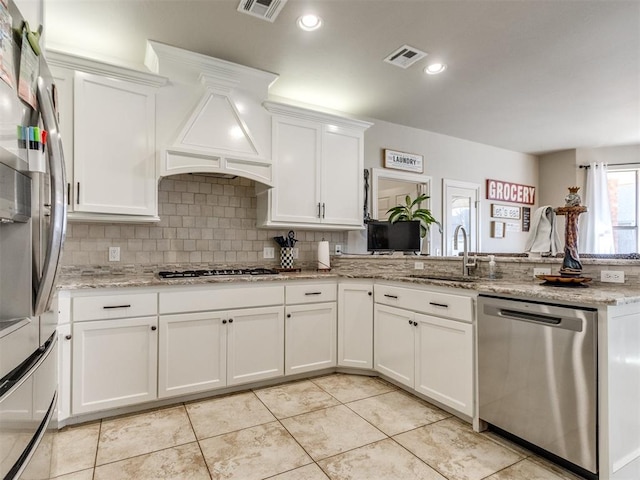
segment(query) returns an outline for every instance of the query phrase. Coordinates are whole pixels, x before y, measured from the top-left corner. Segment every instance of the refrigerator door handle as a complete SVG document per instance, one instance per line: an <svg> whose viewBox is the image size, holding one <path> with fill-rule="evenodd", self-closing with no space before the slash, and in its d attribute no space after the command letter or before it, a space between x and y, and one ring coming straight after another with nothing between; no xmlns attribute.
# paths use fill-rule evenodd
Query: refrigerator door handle
<svg viewBox="0 0 640 480"><path fill-rule="evenodd" d="M46 235L46 251L41 278L34 277L35 300L34 305L34 315L40 315L48 310L55 291L55 283L57 278L66 228L67 207L65 197L65 184L66 184L62 143L54 109L52 95L43 78L39 76L38 81L37 95L43 121L44 128L48 133L46 145L48 155L51 195L51 213L49 229Z"/></svg>

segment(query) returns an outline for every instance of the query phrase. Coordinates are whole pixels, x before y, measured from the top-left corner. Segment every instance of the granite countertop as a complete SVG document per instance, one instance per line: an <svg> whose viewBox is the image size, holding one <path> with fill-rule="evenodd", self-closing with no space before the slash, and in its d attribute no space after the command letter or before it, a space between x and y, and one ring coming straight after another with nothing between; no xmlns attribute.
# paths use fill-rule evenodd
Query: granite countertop
<svg viewBox="0 0 640 480"><path fill-rule="evenodd" d="M478 279L468 282L418 278L399 273L388 274L377 272L355 273L303 271L299 273L282 273L275 275L208 277L190 278L163 279L152 273L136 274L86 275L62 275L59 279L59 289L67 290L136 287L148 287L242 283L327 279L332 278L362 278L403 282L420 285L427 285L472 290L479 293L516 296L547 301L558 301L586 305L619 305L631 303L640 303L640 289L627 285L618 285L612 286L597 284L584 288L575 288L542 286L538 280L520 281Z"/></svg>
<svg viewBox="0 0 640 480"><path fill-rule="evenodd" d="M224 276L192 277L164 279L153 273L132 273L93 275L61 275L58 280L59 289L65 290L136 287L149 287L187 285L203 285L208 284L249 283L314 279L339 278L338 274L330 272L303 271L294 273L281 273L274 275L240 275Z"/></svg>

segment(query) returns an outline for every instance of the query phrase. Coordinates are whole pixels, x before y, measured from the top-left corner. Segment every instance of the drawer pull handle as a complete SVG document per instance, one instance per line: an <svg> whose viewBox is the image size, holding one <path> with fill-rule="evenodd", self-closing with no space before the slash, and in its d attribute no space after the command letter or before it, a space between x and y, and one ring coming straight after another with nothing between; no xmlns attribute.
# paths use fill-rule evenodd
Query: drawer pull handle
<svg viewBox="0 0 640 480"><path fill-rule="evenodd" d="M390 298L394 299L398 299L398 296L396 295L384 294L384 296Z"/></svg>
<svg viewBox="0 0 640 480"><path fill-rule="evenodd" d="M438 307L447 308L448 308L448 305L446 304L432 302L428 302L430 303L430 305Z"/></svg>
<svg viewBox="0 0 640 480"><path fill-rule="evenodd" d="M125 308L129 308L132 306L129 304L124 304L122 305L104 306L103 305L103 309L114 309Z"/></svg>
<svg viewBox="0 0 640 480"><path fill-rule="evenodd" d="M308 296L316 295L320 295L323 293L321 292L306 292L305 295Z"/></svg>

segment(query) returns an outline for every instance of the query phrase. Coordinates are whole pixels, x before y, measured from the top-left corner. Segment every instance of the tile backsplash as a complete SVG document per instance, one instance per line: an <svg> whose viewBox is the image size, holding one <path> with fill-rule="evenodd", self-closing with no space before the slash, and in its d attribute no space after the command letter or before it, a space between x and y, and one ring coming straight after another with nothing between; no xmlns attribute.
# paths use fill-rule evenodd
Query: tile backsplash
<svg viewBox="0 0 640 480"><path fill-rule="evenodd" d="M287 234L288 230L256 229L256 198L254 181L242 178L228 179L202 175L187 174L165 177L160 181L158 194L160 222L139 224L69 222L63 254L63 266L104 265L192 264L229 265L236 264L269 265L279 265L279 248L271 237ZM323 239L329 240L332 252L335 244L346 245L347 233L303 230L294 229L298 240L299 257L293 265L310 266L317 260L317 242ZM120 262L108 262L108 247L120 247ZM275 247L275 259L263 259L263 247Z"/></svg>

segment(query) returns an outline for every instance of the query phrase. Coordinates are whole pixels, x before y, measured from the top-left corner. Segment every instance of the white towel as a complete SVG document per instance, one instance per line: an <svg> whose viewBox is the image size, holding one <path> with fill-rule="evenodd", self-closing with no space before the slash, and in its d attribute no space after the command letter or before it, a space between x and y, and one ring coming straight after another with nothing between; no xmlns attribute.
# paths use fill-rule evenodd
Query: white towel
<svg viewBox="0 0 640 480"><path fill-rule="evenodd" d="M544 253L550 253L554 256L562 247L559 235L556 228L556 214L551 206L544 206L537 209L534 213L532 217L529 235L525 247L525 252Z"/></svg>

